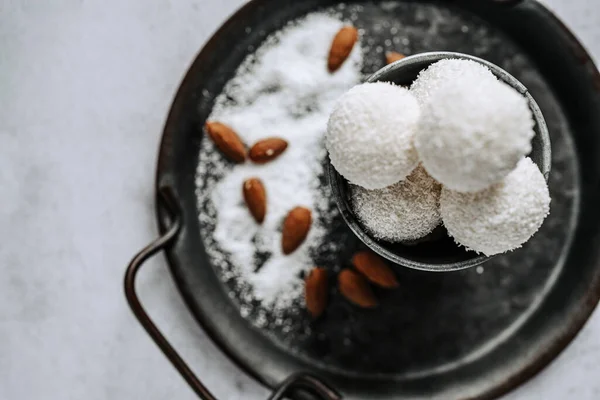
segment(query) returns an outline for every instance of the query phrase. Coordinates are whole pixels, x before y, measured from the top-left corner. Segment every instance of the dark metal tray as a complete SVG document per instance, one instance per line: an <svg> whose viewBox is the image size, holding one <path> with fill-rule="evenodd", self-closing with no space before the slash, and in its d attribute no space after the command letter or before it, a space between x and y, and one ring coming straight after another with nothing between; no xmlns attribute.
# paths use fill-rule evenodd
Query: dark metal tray
<svg viewBox="0 0 600 400"><path fill-rule="evenodd" d="M164 248L175 280L192 313L224 352L261 383L279 389L271 398L279 398L291 388L291 397L310 398L300 387L330 400L338 395L320 382L327 382L349 399L492 399L519 385L547 365L576 335L600 299L600 74L579 42L556 17L535 0L509 1L475 0L433 1L348 1L344 8L332 0L252 0L229 19L209 41L189 69L178 92L167 121L159 156L157 175L157 213L162 237L138 254L128 269L126 284L127 297L140 321L198 394L205 399L215 399L195 377L148 318L134 293L134 276L144 259ZM242 318L239 302L227 295L235 287L219 278L203 246L212 245L209 237L202 237L198 214L205 212L206 204L197 205L195 177L202 137L200 128L209 115L215 98L243 60L269 34L311 11L335 9L377 43L394 42L389 30L374 27L397 25L410 40L393 48L409 54L435 50L457 51L481 57L501 66L526 85L546 117L553 148L552 172L549 183L552 197L551 214L539 233L521 250L493 259L482 268L449 273L431 273L396 267L403 290L381 295L382 306L377 312L363 312L342 301L332 285L332 300L325 317L313 324L303 313L291 315L297 327L310 326L310 334L283 331L273 324L258 329L251 314ZM347 263L347 255L361 247L340 218L331 226L330 239L349 243L338 257L323 257L327 268L334 270ZM365 55L365 76L383 67L383 58L375 45ZM203 232L211 232L211 226L203 226Z"/></svg>

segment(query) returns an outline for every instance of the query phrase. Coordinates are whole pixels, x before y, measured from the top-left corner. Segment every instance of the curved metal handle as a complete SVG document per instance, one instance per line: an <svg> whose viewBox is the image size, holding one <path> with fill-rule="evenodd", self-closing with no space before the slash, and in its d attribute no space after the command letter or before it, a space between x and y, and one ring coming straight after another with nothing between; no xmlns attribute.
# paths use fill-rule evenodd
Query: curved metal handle
<svg viewBox="0 0 600 400"><path fill-rule="evenodd" d="M177 370L196 394L203 400L218 400L215 396L206 388L164 336L147 313L141 303L135 288L135 280L140 268L146 260L167 247L177 237L182 225L180 209L171 188L160 188L158 192L160 204L165 207L171 220L170 226L165 233L152 242L133 257L126 270L124 284L126 298L135 316L163 353ZM299 373L291 376L278 386L268 400L281 400L292 391L300 389L307 390L325 400L341 400L341 396L332 389L313 376Z"/></svg>
<svg viewBox="0 0 600 400"><path fill-rule="evenodd" d="M267 400L283 400L285 396L289 395L292 392L299 389L304 389L324 400L342 400L341 395L331 388L316 378L308 374L300 373L292 375L279 385Z"/></svg>
<svg viewBox="0 0 600 400"><path fill-rule="evenodd" d="M159 201L162 201L172 219L171 226L166 232L147 246L134 256L127 268L124 283L125 294L130 307L140 323L165 355L198 396L204 400L217 400L195 375L185 362L171 345L154 323L145 310L140 301L135 288L135 279L140 268L146 260L170 244L176 237L181 227L181 213L177 203L174 199L172 191L168 188L161 188L159 191Z"/></svg>

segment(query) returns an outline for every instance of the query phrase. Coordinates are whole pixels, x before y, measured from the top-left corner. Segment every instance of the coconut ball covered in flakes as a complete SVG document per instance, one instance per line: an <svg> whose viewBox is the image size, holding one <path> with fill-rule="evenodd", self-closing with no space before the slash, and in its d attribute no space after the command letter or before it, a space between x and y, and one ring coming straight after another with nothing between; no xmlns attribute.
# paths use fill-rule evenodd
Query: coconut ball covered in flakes
<svg viewBox="0 0 600 400"><path fill-rule="evenodd" d="M428 175L422 167L418 166L406 179L383 189L369 190L359 186L351 185L350 193L352 209L359 220L370 234L379 239L391 242L405 242L417 240L431 233L441 222L439 203L441 185Z"/></svg>
<svg viewBox="0 0 600 400"><path fill-rule="evenodd" d="M472 85L481 82L496 82L497 78L493 74L486 66L477 62L471 60L455 59L443 59L431 65L426 69L420 72L417 78L412 84L410 89L413 94L422 105L426 104L435 93L448 82L463 82L464 85Z"/></svg>
<svg viewBox="0 0 600 400"><path fill-rule="evenodd" d="M549 212L550 198L548 187L543 175L530 158L524 158L518 164L516 169L509 174L499 183L485 190L474 193L465 193L443 188L440 200L441 217L446 228L457 243L471 250L490 256L519 248L537 232Z"/></svg>
<svg viewBox="0 0 600 400"><path fill-rule="evenodd" d="M413 142L420 114L420 108L416 99L407 89L389 83L378 82L357 85L339 99L329 119L325 143L332 164L340 174L350 182L367 189L381 189L405 179L418 164L418 157Z"/></svg>
<svg viewBox="0 0 600 400"><path fill-rule="evenodd" d="M471 83L466 78L458 81L448 82L434 92L422 109L422 115L415 138L415 145L422 163L429 174L449 189L464 192L476 192L487 188L503 179L514 169L519 161L531 151L531 140L534 135L534 122L527 98L503 82L483 80L473 76Z"/></svg>

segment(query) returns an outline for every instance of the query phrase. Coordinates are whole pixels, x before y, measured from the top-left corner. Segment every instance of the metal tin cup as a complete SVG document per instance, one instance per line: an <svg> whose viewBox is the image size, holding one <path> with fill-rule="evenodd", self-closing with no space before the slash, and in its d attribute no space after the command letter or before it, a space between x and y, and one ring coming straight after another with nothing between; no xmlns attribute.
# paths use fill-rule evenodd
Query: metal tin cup
<svg viewBox="0 0 600 400"><path fill-rule="evenodd" d="M333 197L347 225L365 245L383 257L397 264L410 268L431 271L453 271L473 267L481 264L492 258L465 249L458 245L454 241L441 226L425 238L413 243L392 243L376 239L363 227L354 214L349 202L348 183L330 163L328 169L329 180ZM444 52L429 52L410 56L386 66L371 76L366 82L386 81L407 87L414 81L420 72L432 64L443 59L461 59L470 60L486 65L499 80L509 85L527 98L535 123L535 135L532 141L532 150L529 156L536 164L547 181L551 165L551 145L548 130L541 110L524 85L507 72L496 65L476 57L460 53Z"/></svg>

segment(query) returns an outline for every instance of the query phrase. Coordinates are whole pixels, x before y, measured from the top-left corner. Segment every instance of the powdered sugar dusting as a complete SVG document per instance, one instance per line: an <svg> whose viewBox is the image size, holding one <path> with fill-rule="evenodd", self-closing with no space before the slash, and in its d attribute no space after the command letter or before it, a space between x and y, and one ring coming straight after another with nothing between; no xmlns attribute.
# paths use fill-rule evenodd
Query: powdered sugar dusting
<svg viewBox="0 0 600 400"><path fill-rule="evenodd" d="M326 156L323 141L328 117L337 98L361 80L362 57L358 44L341 69L334 74L328 72L326 66L330 43L337 31L343 26L343 22L326 14L315 13L293 23L269 37L261 47L244 61L221 95L217 99L210 118L230 125L248 146L265 137L276 136L287 140L289 145L286 151L274 161L264 165L248 163L232 167L215 149L211 140L203 140L197 176L198 200L207 210L200 215L201 222L211 223L215 226L212 236L203 232L204 241L214 240L214 245L205 246L218 271L225 280L234 280L242 293L242 303L255 304L275 315L280 314L291 305L301 300L303 287L302 274L314 266L311 253L320 246L327 231L327 224L335 215L335 210L321 193L323 188L319 178L323 171L322 163ZM313 224L305 243L290 256L283 256L281 248L281 225L288 211L297 206L305 206L313 211ZM251 177L261 178L267 191L267 215L262 225L256 224L243 202L242 189L243 181ZM243 305L240 312L247 314L253 311ZM215 178L206 180L207 168Z"/></svg>

